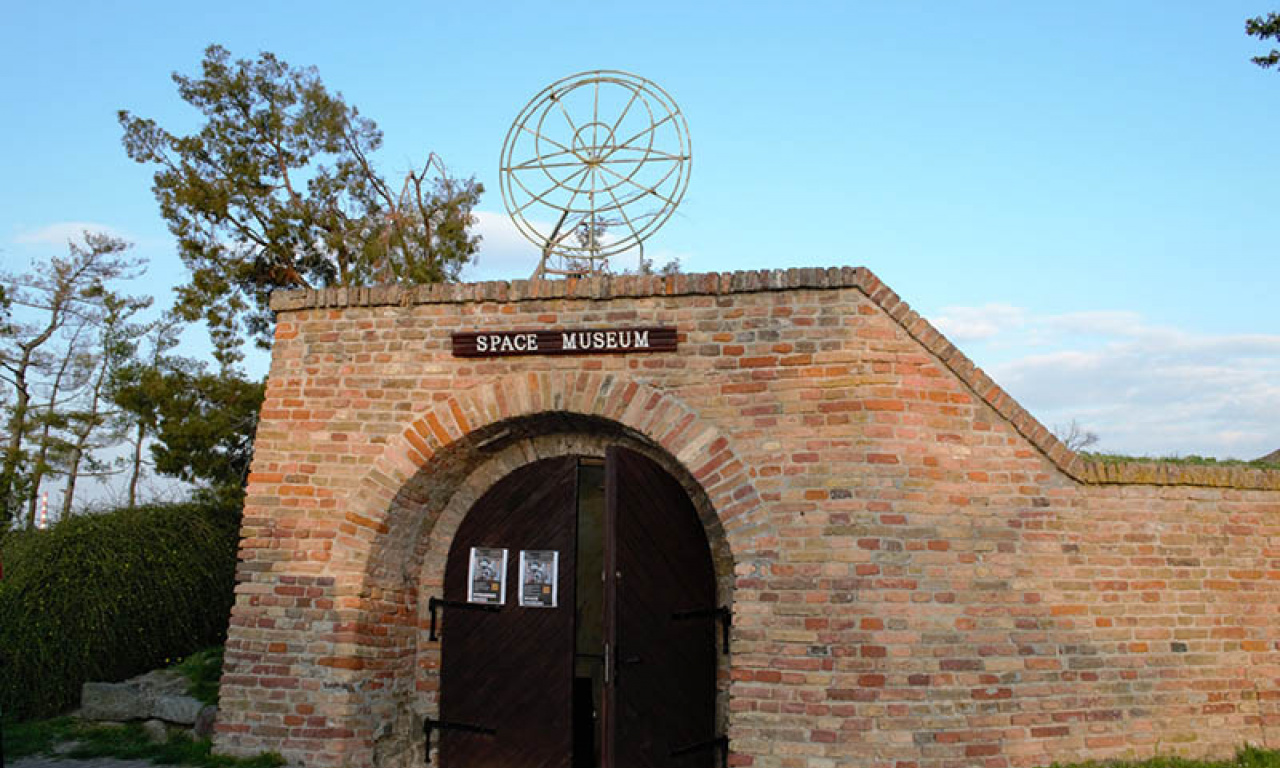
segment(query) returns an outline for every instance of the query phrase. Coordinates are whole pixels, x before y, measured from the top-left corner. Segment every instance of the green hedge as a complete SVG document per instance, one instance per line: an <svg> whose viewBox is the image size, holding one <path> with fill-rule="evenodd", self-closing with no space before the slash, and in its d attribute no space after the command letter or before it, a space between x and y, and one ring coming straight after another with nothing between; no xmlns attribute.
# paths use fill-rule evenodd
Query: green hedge
<svg viewBox="0 0 1280 768"><path fill-rule="evenodd" d="M0 583L0 706L6 719L44 717L78 706L81 684L86 681L117 681L170 663L185 655L224 640L233 594L238 515L207 506L190 504L155 506L73 518L47 531L12 532L0 539L5 573Z"/></svg>

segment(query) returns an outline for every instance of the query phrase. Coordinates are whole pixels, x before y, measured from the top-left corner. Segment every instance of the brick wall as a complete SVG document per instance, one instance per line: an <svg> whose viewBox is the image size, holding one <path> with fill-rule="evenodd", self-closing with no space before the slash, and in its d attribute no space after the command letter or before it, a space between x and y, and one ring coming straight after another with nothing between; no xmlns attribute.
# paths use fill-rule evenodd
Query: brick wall
<svg viewBox="0 0 1280 768"><path fill-rule="evenodd" d="M237 601L232 616L216 746L229 754L275 748L297 765L337 766L422 764L420 719L434 712L439 648L426 637L425 597L438 593L451 535L480 493L507 472L537 457L601 453L609 442L624 442L662 462L690 491L712 541L723 596L735 610L732 656L724 669L723 719L733 744L732 765L763 768L1021 766L1112 755L1226 754L1242 743L1280 744L1280 473L1236 469L1090 464L1069 451L867 270L835 269L285 293L276 296L277 339L246 506ZM450 333L465 330L605 327L675 325L681 334L678 354L462 359L450 355Z"/></svg>

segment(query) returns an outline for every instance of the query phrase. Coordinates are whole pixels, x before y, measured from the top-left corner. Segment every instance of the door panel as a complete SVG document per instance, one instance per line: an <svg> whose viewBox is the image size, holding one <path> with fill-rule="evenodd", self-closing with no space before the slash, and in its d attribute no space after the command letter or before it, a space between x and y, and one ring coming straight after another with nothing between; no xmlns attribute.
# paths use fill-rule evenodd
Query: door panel
<svg viewBox="0 0 1280 768"><path fill-rule="evenodd" d="M518 469L499 482L477 502L457 531L447 562L444 595L446 600L466 601L470 547L498 547L508 549L506 602L498 613L455 608L443 609L440 720L497 729L493 736L445 730L439 734L440 764L445 768L570 768L572 751L571 715L574 641L575 525L577 458L567 457L540 461ZM519 608L519 553L521 549L559 551L559 598L557 608Z"/></svg>
<svg viewBox="0 0 1280 768"><path fill-rule="evenodd" d="M504 478L478 501L459 528L446 563L444 599L466 601L470 548L491 547L508 549L506 602L498 613L446 606L442 623L441 721L497 730L494 736L447 730L439 732L440 764L446 768L567 768L600 764L608 768L711 768L716 754L711 748L673 758L672 752L714 738L718 630L713 616L677 620L674 614L714 608L716 595L714 569L704 531L685 489L660 466L638 453L614 447L606 454L602 500L599 465L580 467L578 457L544 460L521 468ZM559 551L558 608L519 608L519 554L521 549ZM585 604L577 599L577 584L601 584L600 543L584 546L583 537L603 544L603 586L584 590ZM603 694L598 731L589 685ZM575 696L578 700L577 750L575 757ZM583 573L578 575L579 548L584 548ZM599 737L603 751L598 764L594 739ZM606 650L601 659L595 646L603 639Z"/></svg>
<svg viewBox="0 0 1280 768"><path fill-rule="evenodd" d="M715 607L715 577L707 539L692 503L680 484L657 464L637 453L617 447L609 449L607 463L608 543L612 545L609 591L613 594L612 639L616 662L608 718L613 730L610 768L702 768L714 765L714 751L707 750L672 758L672 751L714 738L715 717L716 633L713 617L673 621L673 613Z"/></svg>

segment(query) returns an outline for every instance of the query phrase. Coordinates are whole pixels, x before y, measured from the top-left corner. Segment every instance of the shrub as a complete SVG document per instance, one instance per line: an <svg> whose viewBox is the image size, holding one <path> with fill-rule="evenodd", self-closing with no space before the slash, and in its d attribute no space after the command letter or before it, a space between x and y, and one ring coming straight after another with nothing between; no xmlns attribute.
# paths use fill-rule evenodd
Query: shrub
<svg viewBox="0 0 1280 768"><path fill-rule="evenodd" d="M11 532L1 540L5 573L0 585L0 706L7 719L49 716L77 705L83 681L118 681L166 664L224 639L233 593L237 534L236 515L215 507L187 504L145 507L71 519L47 531Z"/></svg>
<svg viewBox="0 0 1280 768"><path fill-rule="evenodd" d="M224 649L221 645L202 650L184 659L177 664L176 669L186 676L189 683L187 694L206 704L217 705L220 685L221 672L224 658Z"/></svg>

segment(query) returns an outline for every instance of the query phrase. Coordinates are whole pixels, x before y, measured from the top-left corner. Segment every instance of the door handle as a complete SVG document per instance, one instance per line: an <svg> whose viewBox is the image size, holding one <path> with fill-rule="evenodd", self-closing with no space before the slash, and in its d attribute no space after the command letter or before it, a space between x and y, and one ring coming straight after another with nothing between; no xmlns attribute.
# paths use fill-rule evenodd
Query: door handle
<svg viewBox="0 0 1280 768"><path fill-rule="evenodd" d="M447 600L435 597L431 597L428 602L430 617L429 641L434 642L438 641L437 622L437 609L442 608L453 608L491 612L500 612L503 606L494 604L480 604L454 600Z"/></svg>
<svg viewBox="0 0 1280 768"><path fill-rule="evenodd" d="M473 724L432 719L428 718L424 722L424 731L426 752L425 756L427 765L430 765L431 739L433 731L453 731L491 736L496 736L496 729Z"/></svg>
<svg viewBox="0 0 1280 768"><path fill-rule="evenodd" d="M732 610L724 605L720 607L677 611L672 614L672 620L686 620L704 618L714 618L720 620L722 632L723 653L727 655L730 650L730 630L732 622Z"/></svg>
<svg viewBox="0 0 1280 768"><path fill-rule="evenodd" d="M729 740L727 736L720 736L715 738L686 746L671 751L670 756L674 758L696 753L716 748L720 754L722 768L728 768Z"/></svg>

